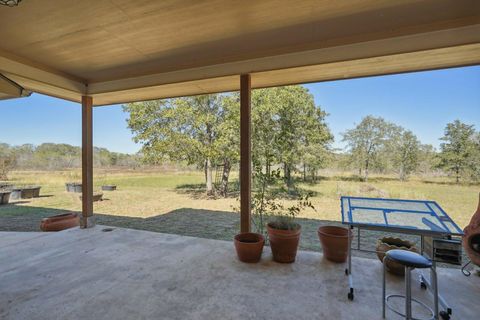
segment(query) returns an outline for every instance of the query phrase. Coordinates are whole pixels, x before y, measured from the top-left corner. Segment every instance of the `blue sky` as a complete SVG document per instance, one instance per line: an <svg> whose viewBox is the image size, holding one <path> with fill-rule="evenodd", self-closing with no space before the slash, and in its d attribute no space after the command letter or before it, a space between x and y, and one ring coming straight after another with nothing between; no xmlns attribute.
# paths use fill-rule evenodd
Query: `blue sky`
<svg viewBox="0 0 480 320"><path fill-rule="evenodd" d="M315 102L328 112L327 121L335 137L334 147L343 147L340 134L361 121L362 117L369 115L379 116L413 131L422 142L438 146L446 124L456 119L476 126L480 131L480 66L433 71L327 82L305 85L315 97ZM81 122L80 105L41 95L35 94L28 98L0 101L0 141L15 145L26 143L40 144L44 142L67 143L74 145L81 145ZM94 108L94 145L104 147L112 151L134 153L141 147L131 141L132 136L126 125L127 116L118 105Z"/></svg>

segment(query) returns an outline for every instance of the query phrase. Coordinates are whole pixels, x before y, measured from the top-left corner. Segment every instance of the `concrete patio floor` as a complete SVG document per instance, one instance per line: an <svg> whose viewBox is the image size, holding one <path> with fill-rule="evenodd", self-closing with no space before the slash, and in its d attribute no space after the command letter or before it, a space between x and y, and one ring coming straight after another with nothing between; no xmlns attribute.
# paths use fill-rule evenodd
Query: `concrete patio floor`
<svg viewBox="0 0 480 320"><path fill-rule="evenodd" d="M237 262L232 242L205 239L117 228L110 232L102 232L103 225L88 230L72 229L56 233L0 232L0 319L257 319L381 319L381 264L374 259L354 258L354 270L356 291L354 302L347 299L347 279L344 273L344 265L331 263L323 259L320 253L300 251L296 263L285 265L272 262L269 247L265 248L262 262L253 265ZM475 276L466 278L456 269L439 269L440 290L453 308L453 319L479 319L480 278ZM387 289L403 293L403 279L389 275ZM431 298L417 283L413 285L415 297L430 304ZM399 319L391 311L386 319Z"/></svg>

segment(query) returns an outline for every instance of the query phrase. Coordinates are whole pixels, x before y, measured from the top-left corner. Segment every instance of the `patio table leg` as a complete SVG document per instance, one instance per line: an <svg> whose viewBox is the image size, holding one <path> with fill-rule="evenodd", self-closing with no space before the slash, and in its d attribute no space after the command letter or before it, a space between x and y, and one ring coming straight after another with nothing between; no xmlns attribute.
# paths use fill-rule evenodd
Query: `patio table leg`
<svg viewBox="0 0 480 320"><path fill-rule="evenodd" d="M352 250L351 246L352 234L353 226L350 226L350 229L348 233L348 259L347 264L346 275L348 276L349 286L348 299L353 301L354 297L353 279L352 272Z"/></svg>

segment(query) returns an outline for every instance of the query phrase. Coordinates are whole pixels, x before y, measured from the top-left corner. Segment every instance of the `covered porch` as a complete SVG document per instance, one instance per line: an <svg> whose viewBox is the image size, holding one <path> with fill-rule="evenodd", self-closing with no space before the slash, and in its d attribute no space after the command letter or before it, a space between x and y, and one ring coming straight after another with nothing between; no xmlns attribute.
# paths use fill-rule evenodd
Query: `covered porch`
<svg viewBox="0 0 480 320"><path fill-rule="evenodd" d="M22 1L17 8L0 7L0 74L5 83L0 90L7 98L20 97L36 92L80 103L82 111L82 209L80 227L57 233L0 233L0 319L292 319L377 319L381 318L381 264L374 260L357 258L356 300L348 302L346 292L348 285L343 265L326 262L319 253L299 252L296 263L285 265L272 262L267 248L260 264L243 264L238 262L231 242L212 240L117 228L110 230L96 224L93 203L93 111L96 106L210 93L240 91L240 174L241 196L240 233L251 230L251 89L256 88L446 68L480 64L480 5L474 0L380 1L353 1L348 5L326 1L275 1L247 2L210 0L201 5L196 1L177 2L147 1ZM479 313L480 279L472 277L467 279L457 270L441 269L439 273L441 292L454 308L453 319L476 319ZM403 292L403 278L388 277L388 289L397 292ZM431 297L415 284L414 295L430 303Z"/></svg>
<svg viewBox="0 0 480 320"><path fill-rule="evenodd" d="M2 283L0 287L0 318L5 319L240 319L291 319L292 315L297 319L381 319L381 264L378 260L355 258L357 278L356 300L348 301L346 293L348 286L343 264L328 262L319 253L300 251L295 264L281 264L272 262L268 246L259 264L245 264L238 261L231 242L173 235L118 228L105 232L106 227L98 225L85 231L77 228L55 233L36 233L2 232L0 248ZM452 319L476 319L479 311L477 301L480 294L480 277L463 277L459 270L441 268L439 272L441 292L454 308ZM391 292L403 293L403 278L388 276L387 288ZM430 304L432 295L421 289L415 276L413 295ZM391 311L387 318L398 319Z"/></svg>

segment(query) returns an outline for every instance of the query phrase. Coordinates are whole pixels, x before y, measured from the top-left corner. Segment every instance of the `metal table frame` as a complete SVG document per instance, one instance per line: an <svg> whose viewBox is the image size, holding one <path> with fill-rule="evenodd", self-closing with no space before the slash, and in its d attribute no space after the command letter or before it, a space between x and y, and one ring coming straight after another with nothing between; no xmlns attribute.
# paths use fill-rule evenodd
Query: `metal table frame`
<svg viewBox="0 0 480 320"><path fill-rule="evenodd" d="M428 236L440 238L451 238L451 236L459 236L464 235L462 231L448 216L439 205L432 201L416 201L419 202L426 202L435 204L450 221L456 229L456 232L433 230L425 230L408 227L398 226L392 226L387 223L385 225L364 223L356 223L352 221L350 199L369 200L378 200L416 202L415 200L373 198L351 197L341 196L340 201L342 216L342 224L348 225L351 232L348 233L348 250L347 267L344 272L348 277L349 289L348 296L349 300L354 300L354 288L352 270L352 240L354 228L357 228L357 246L356 250L367 252L372 252L376 253L376 251L361 249L360 245L361 231L362 229L374 231L407 234L420 236L421 242L421 253L424 254L424 237ZM434 305L435 317L437 320L440 313L444 319L448 319L452 313L452 310L444 298L438 292L438 287L434 285L434 271L436 274L436 262L432 261L432 272L430 272L430 277L425 276L420 270L420 281L422 288L430 290L434 297ZM348 199L349 207L349 220L345 219L345 213L343 209L343 199ZM442 306L443 311L439 313L439 309L438 302ZM383 209L387 211L390 209Z"/></svg>

